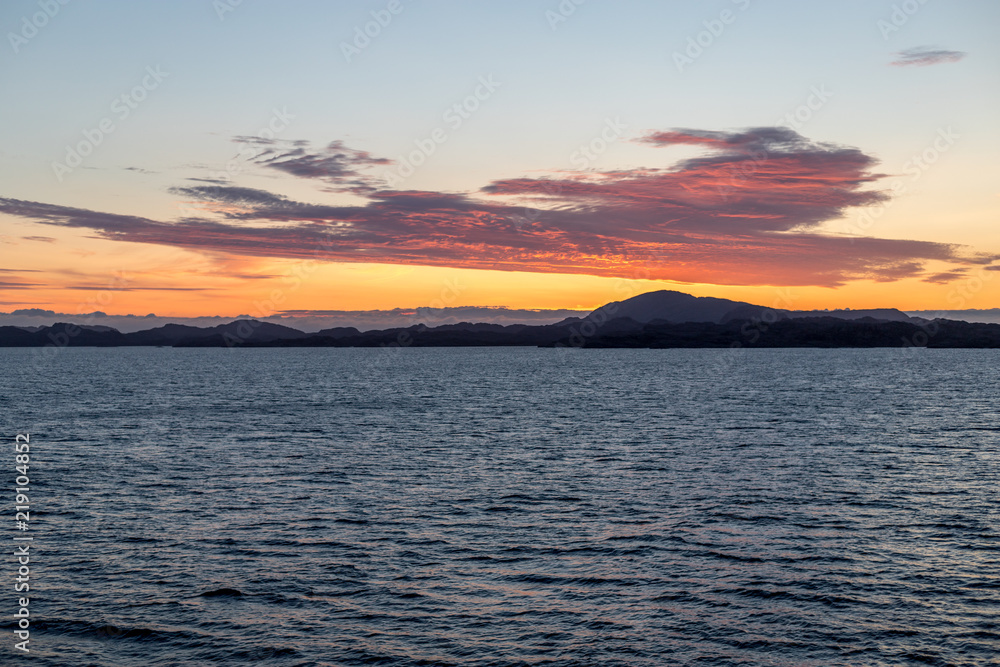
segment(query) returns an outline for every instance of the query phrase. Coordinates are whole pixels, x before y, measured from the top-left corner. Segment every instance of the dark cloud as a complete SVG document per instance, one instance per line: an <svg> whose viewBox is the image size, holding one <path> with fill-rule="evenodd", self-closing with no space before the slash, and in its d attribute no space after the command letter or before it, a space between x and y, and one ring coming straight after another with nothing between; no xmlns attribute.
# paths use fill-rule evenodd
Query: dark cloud
<svg viewBox="0 0 1000 667"><path fill-rule="evenodd" d="M192 177L184 180L195 182L200 182L213 184L218 185L228 185L230 181L221 179L213 178L203 178Z"/></svg>
<svg viewBox="0 0 1000 667"><path fill-rule="evenodd" d="M675 131L650 134L641 141L656 146L701 145L708 153L665 167L602 172L569 172L542 178L515 178L492 182L476 193L381 190L366 191L364 204L339 206L298 202L262 190L224 186L185 187L174 191L208 203L211 218L185 218L172 222L0 198L0 211L48 224L91 229L107 239L153 243L235 255L298 258L634 277L735 285L838 285L852 279L892 280L924 276L927 261L949 262L953 268L990 263L991 258L971 256L960 247L943 243L833 235L823 227L849 209L884 202L888 196L874 188L882 175L873 172L877 160L855 148L813 142L786 128L754 128L738 132ZM352 178L338 157L322 169L306 158L284 172L306 178ZM305 146L301 155L269 158L268 164L306 157ZM335 141L333 154L343 150Z"/></svg>
<svg viewBox="0 0 1000 667"><path fill-rule="evenodd" d="M367 152L349 148L341 141L333 141L323 149L314 150L305 142L300 141L283 143L276 140L257 141L262 148L261 152L255 157L255 163L298 177L322 180L337 190L368 192L375 189L370 178L361 172L368 167L391 164L391 159L373 157Z"/></svg>
<svg viewBox="0 0 1000 667"><path fill-rule="evenodd" d="M744 152L763 149L806 147L814 144L788 127L758 127L739 132L707 131L702 130L682 129L649 133L637 141L660 146L673 145L703 145L735 151Z"/></svg>
<svg viewBox="0 0 1000 667"><path fill-rule="evenodd" d="M72 290L93 291L117 291L126 292L137 291L141 292L148 291L180 291L184 292L195 291L210 291L214 288L195 288L160 286L138 286L134 287L116 286L110 286L106 285L70 285L62 287L62 289Z"/></svg>
<svg viewBox="0 0 1000 667"><path fill-rule="evenodd" d="M966 274L966 270L962 269L953 270L936 273L923 278L924 282L939 284L945 284L964 277Z"/></svg>
<svg viewBox="0 0 1000 667"><path fill-rule="evenodd" d="M281 205L288 202L287 198L258 189L220 185L184 187L171 188L170 192L177 195L190 197L202 201L249 206L272 205Z"/></svg>
<svg viewBox="0 0 1000 667"><path fill-rule="evenodd" d="M944 63L957 62L966 56L967 53L960 51L937 49L929 47L916 47L897 52L897 59L890 64L894 66L926 66Z"/></svg>
<svg viewBox="0 0 1000 667"><path fill-rule="evenodd" d="M0 268L0 288L9 289L26 289L34 287L39 287L44 285L37 283L27 282L21 278L18 274L25 273L37 273L41 270L27 269L6 269Z"/></svg>

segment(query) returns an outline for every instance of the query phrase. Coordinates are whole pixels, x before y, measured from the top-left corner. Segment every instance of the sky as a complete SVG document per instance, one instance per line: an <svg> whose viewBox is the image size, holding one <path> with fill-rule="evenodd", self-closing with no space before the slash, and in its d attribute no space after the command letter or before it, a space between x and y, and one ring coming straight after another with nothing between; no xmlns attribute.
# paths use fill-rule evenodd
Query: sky
<svg viewBox="0 0 1000 667"><path fill-rule="evenodd" d="M186 317L459 307L584 310L658 288L795 309L898 307L905 310L986 309L1000 306L1000 190L994 163L1000 150L1000 3L983 0L630 2L626 0L283 2L256 0L101 1L9 0L0 6L0 82L4 139L0 147L0 312L22 309Z"/></svg>

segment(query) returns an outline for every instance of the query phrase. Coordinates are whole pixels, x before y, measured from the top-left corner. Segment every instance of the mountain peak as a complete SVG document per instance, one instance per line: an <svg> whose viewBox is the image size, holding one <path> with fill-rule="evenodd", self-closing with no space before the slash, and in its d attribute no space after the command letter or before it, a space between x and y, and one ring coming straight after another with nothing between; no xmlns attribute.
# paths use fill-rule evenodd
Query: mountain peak
<svg viewBox="0 0 1000 667"><path fill-rule="evenodd" d="M659 290L641 294L622 301L613 302L600 307L587 316L588 319L602 318L606 319L621 318L628 318L640 323L646 323L656 320L671 322L707 322L718 323L723 321L728 313L738 308L760 309L761 307L748 303L712 297L698 297L674 290Z"/></svg>
<svg viewBox="0 0 1000 667"><path fill-rule="evenodd" d="M604 321L616 318L628 318L640 323L659 321L672 323L695 322L723 323L736 320L803 318L810 317L828 317L847 320L856 320L868 317L875 320L902 322L911 321L906 314L893 308L854 310L849 309L825 311L795 311L776 309L745 302L713 297L698 297L674 290L658 290L641 294L622 301L613 302L600 307L588 315L587 319Z"/></svg>

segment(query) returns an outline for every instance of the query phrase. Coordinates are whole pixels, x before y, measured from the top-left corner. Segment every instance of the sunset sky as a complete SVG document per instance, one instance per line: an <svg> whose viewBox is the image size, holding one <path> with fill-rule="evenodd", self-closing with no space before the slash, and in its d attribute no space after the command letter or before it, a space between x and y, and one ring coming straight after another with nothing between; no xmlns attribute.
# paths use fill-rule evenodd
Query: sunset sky
<svg viewBox="0 0 1000 667"><path fill-rule="evenodd" d="M386 309L435 305L581 310L658 288L798 309L890 306L908 310L1000 307L1000 197L995 162L1000 151L1000 3L984 0L630 2L621 0L296 2L217 0L68 2L13 0L0 5L4 141L0 155L0 312L25 308L185 317L287 311Z"/></svg>

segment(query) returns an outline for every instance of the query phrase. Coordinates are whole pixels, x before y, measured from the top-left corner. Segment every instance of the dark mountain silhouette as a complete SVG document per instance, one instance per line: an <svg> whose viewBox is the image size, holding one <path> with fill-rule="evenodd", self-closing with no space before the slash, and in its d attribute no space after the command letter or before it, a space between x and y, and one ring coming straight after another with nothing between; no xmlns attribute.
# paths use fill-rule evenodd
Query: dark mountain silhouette
<svg viewBox="0 0 1000 667"><path fill-rule="evenodd" d="M855 320L846 320L833 317L781 319L770 324L750 321L729 321L724 323L692 322L676 324L653 322L631 331L603 332L586 340L578 346L592 348L660 348L803 347L899 347L918 346L941 347L1000 347L1000 325L994 325L994 331L980 331L978 338L962 335L947 338L955 345L943 345L946 339L942 337L932 337L917 325L900 322L881 321L868 317ZM950 328L940 322L937 327L937 335ZM555 346L573 344L569 338L555 342ZM948 325L965 324L948 322Z"/></svg>
<svg viewBox="0 0 1000 667"><path fill-rule="evenodd" d="M36 331L45 327L32 327L33 331L12 326L0 326L0 345L7 346L33 346L45 343L37 343L35 335Z"/></svg>
<svg viewBox="0 0 1000 667"><path fill-rule="evenodd" d="M255 320L237 320L230 323L209 328L202 328L185 325L169 324L148 330L125 334L127 344L134 345L195 346L237 346L248 343L263 343L278 340L290 340L305 337L305 333L293 328Z"/></svg>
<svg viewBox="0 0 1000 667"><path fill-rule="evenodd" d="M882 321L909 322L915 319L896 309L868 309L864 310L844 310L822 311L784 311L789 318L807 318L828 317L847 320L858 320L866 318Z"/></svg>
<svg viewBox="0 0 1000 667"><path fill-rule="evenodd" d="M256 320L240 320L209 328L172 324L125 335L111 328L62 323L36 329L0 326L0 347L84 346L265 347L377 347L476 346L633 347L654 348L677 347L1000 347L1000 325L911 318L895 309L820 311L777 310L743 302L694 296L672 291L657 291L603 306L583 318L572 317L552 325L498 324L465 322L434 327L418 324L411 327L362 332L352 327L338 327L312 333Z"/></svg>
<svg viewBox="0 0 1000 667"><path fill-rule="evenodd" d="M26 331L17 327L0 327L0 346L41 346L52 345L60 347L71 345L76 346L117 346L125 343L125 336L113 328L105 327L95 327L79 325L69 323L56 323L50 326L38 328L34 331Z"/></svg>
<svg viewBox="0 0 1000 667"><path fill-rule="evenodd" d="M621 301L609 303L597 309L585 318L592 321L607 320L615 318L627 318L639 323L646 323L658 320L671 323L690 322L712 322L717 323L723 321L729 313L741 309L748 311L747 320L751 317L749 310L758 311L762 308L748 303L710 297L698 297L675 291L661 290L646 293Z"/></svg>
<svg viewBox="0 0 1000 667"><path fill-rule="evenodd" d="M323 336L333 338L341 338L360 334L361 332L354 327L334 327L316 332L315 334L303 334L306 336Z"/></svg>
<svg viewBox="0 0 1000 667"><path fill-rule="evenodd" d="M911 319L904 313L895 309L814 311L798 311L768 308L750 303L710 297L698 297L675 291L661 290L646 293L621 301L609 303L595 310L585 318L592 321L605 321L615 318L627 318L643 324L656 321L671 323L700 322L720 323L758 319L766 321L785 319L827 317L850 320L856 320L868 317L878 320L907 322Z"/></svg>
<svg viewBox="0 0 1000 667"><path fill-rule="evenodd" d="M185 325L168 324L163 326L136 332L125 335L128 342L135 345L159 345L170 346L180 342L208 336L208 329Z"/></svg>

